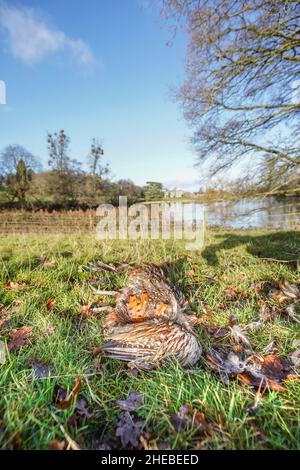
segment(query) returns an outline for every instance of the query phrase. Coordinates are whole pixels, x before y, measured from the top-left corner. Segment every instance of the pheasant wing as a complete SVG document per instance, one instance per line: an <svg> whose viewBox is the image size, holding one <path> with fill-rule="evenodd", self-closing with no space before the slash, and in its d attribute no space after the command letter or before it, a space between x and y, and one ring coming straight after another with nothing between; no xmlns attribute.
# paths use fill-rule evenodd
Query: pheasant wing
<svg viewBox="0 0 300 470"><path fill-rule="evenodd" d="M165 339L170 334L170 325L166 324L160 324L153 322L144 322L141 324L128 324L114 328L112 332L107 337L107 342L103 344L101 348L106 357L127 361L138 361L141 363L148 363L154 360L162 351Z"/></svg>

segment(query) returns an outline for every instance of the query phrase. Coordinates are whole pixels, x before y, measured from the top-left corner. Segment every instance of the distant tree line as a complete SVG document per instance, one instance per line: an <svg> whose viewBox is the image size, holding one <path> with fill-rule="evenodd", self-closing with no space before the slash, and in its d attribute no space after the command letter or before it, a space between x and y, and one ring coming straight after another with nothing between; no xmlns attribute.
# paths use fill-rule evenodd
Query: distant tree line
<svg viewBox="0 0 300 470"><path fill-rule="evenodd" d="M113 183L109 167L103 160L104 152L103 147L97 139L93 139L87 157L88 171L83 170L82 164L70 155L70 139L62 129L57 133L49 133L47 137L48 158L48 170L43 169L37 158L20 145L9 145L0 153L0 206L28 209L71 209L80 208L84 209L95 208L102 202L117 204L120 195L126 195L130 205L143 197L143 189L136 185L131 180L123 179Z"/></svg>

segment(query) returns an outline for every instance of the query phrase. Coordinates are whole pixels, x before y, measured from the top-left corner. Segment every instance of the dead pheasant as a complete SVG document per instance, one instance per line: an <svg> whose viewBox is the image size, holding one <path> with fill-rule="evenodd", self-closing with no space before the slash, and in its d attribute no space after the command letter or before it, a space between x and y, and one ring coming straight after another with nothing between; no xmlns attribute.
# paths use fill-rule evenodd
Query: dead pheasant
<svg viewBox="0 0 300 470"><path fill-rule="evenodd" d="M183 294L173 285L169 282L162 268L154 265L144 265L129 270L127 286L120 290L116 296L116 306L108 315L104 325L104 337L106 341L101 347L106 357L127 361L131 367L135 367L143 369L150 369L168 357L175 357L184 367L195 363L201 355L202 349L193 326L197 322L195 314L191 310Z"/></svg>

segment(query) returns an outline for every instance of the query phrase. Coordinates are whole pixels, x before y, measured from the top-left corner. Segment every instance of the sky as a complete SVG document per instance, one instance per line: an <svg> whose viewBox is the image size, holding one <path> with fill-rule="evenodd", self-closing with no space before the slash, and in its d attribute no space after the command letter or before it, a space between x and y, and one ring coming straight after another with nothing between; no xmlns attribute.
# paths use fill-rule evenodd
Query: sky
<svg viewBox="0 0 300 470"><path fill-rule="evenodd" d="M142 0L26 0L16 2L12 0L0 0L0 80L4 80L6 85L6 105L0 105L0 151L8 144L21 144L39 158L43 165L47 168L46 134L64 129L71 139L71 156L85 164L92 138L97 138L103 142L106 160L110 165L114 179L128 178L141 185L150 180L161 181L167 188L178 187L187 190L198 190L199 172L194 166L196 156L190 143L191 132L184 120L179 105L172 98L171 88L179 85L184 78L184 62L186 39L179 31L174 41L169 28L162 20L152 6Z"/></svg>

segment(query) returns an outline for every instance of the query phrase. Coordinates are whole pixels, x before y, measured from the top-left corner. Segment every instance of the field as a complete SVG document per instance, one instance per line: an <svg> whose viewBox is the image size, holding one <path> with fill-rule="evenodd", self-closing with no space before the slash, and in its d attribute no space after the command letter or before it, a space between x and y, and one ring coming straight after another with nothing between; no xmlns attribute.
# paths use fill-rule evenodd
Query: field
<svg viewBox="0 0 300 470"><path fill-rule="evenodd" d="M131 392L141 392L143 399L143 405L132 413L138 435L136 445L142 448L198 449L300 449L300 381L286 382L287 392L267 391L260 396L259 406L253 412L256 390L236 379L226 381L207 368L204 359L191 370L184 370L174 361L152 372L130 373L124 364L103 359L97 349L101 345L103 314L95 313L92 308L109 300L95 294L88 284L98 276L81 269L81 265L99 260L106 263L135 262L170 263L171 277L185 293L200 319L204 314L204 307L212 312L211 323L221 327L228 324L230 316L235 315L241 325L257 320L260 302L267 299L267 293L264 289L259 294L253 286L285 279L292 283L299 282L299 272L296 261L299 257L300 241L299 232L225 232L215 230L208 233L205 247L202 252L194 251L186 252L182 241L100 242L90 235L35 235L4 236L0 237L0 336L6 347L6 362L0 366L0 447L7 449L46 449L50 446L78 446L82 448L105 448L122 447L116 432L116 420L121 410L117 400L125 400ZM287 357L293 350L293 342L300 337L299 325L286 318L279 316L258 331L250 332L249 337L254 350L259 351L273 341L279 356ZM201 415L203 429L192 425L179 429L173 418L185 404ZM81 379L80 406L77 399L71 400L71 406L62 409L53 400L53 392L60 394L71 391L77 378ZM104 279L105 288L110 290L119 288L127 282L125 274L99 273ZM211 345L222 345L225 340L209 334L207 329L200 325L196 328L206 352ZM225 295L227 289L240 294L231 296ZM15 332L24 327L22 337ZM41 364L50 373L44 375Z"/></svg>

